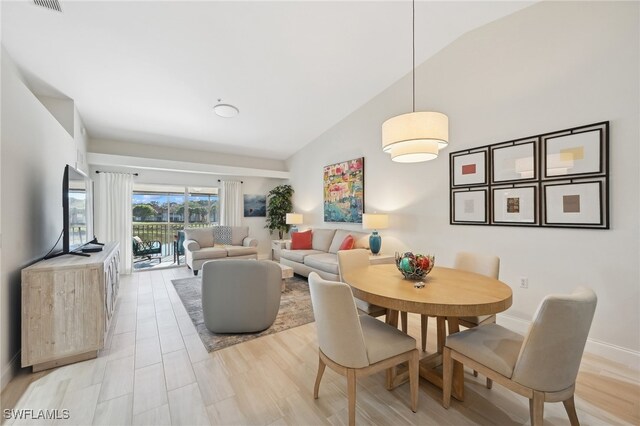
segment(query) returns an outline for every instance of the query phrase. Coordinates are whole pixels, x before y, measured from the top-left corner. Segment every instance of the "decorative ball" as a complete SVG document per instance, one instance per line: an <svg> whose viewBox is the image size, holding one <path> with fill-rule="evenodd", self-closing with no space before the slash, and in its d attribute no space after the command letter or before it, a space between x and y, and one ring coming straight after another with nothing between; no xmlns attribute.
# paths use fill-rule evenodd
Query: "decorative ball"
<svg viewBox="0 0 640 426"><path fill-rule="evenodd" d="M411 252L407 252L402 254L396 253L396 265L398 269L407 279L420 280L424 278L433 268L435 261L435 256L429 255L415 254Z"/></svg>

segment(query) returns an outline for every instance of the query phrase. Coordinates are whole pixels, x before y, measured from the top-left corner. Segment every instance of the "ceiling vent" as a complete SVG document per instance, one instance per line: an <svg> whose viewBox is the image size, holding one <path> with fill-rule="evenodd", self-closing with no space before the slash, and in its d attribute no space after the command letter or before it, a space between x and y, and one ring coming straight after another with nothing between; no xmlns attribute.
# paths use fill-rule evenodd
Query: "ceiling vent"
<svg viewBox="0 0 640 426"><path fill-rule="evenodd" d="M34 3L38 6L40 6L48 9L53 10L60 12L62 12L62 10L60 4L58 0L34 0Z"/></svg>

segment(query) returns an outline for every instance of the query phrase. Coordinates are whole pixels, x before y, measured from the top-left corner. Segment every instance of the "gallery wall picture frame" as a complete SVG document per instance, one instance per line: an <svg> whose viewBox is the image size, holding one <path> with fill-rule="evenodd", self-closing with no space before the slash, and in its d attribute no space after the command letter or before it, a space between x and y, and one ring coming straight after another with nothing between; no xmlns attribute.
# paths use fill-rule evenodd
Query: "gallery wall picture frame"
<svg viewBox="0 0 640 426"><path fill-rule="evenodd" d="M491 196L492 202L492 210L491 224L496 225L523 226L539 226L539 192L538 183L514 186L493 187Z"/></svg>
<svg viewBox="0 0 640 426"><path fill-rule="evenodd" d="M450 199L451 207L450 224L488 224L488 213L489 193L488 188L472 188L456 190L452 190Z"/></svg>
<svg viewBox="0 0 640 426"><path fill-rule="evenodd" d="M364 212L364 157L357 158L329 165L323 167L323 190L324 212L324 222L357 223L362 223L362 216Z"/></svg>
<svg viewBox="0 0 640 426"><path fill-rule="evenodd" d="M451 181L453 187L470 186L480 186L488 184L488 173L489 167L487 159L488 150L485 146L479 149L458 152L450 154L450 161Z"/></svg>
<svg viewBox="0 0 640 426"><path fill-rule="evenodd" d="M579 179L560 181L550 181L542 183L542 194L544 206L542 210L542 225L547 227L582 228L609 229L608 193L605 177L592 179Z"/></svg>
<svg viewBox="0 0 640 426"><path fill-rule="evenodd" d="M538 138L534 137L515 141L492 145L490 146L491 158L491 184L502 184L511 182L536 180L538 177Z"/></svg>
<svg viewBox="0 0 640 426"><path fill-rule="evenodd" d="M609 121L542 135L541 139L542 179L548 179L606 175L608 171L609 129Z"/></svg>

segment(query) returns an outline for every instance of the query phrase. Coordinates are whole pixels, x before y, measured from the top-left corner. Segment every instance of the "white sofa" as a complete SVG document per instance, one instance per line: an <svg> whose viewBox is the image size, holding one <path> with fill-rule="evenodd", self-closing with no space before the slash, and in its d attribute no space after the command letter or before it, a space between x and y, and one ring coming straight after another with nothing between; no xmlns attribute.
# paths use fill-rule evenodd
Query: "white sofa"
<svg viewBox="0 0 640 426"><path fill-rule="evenodd" d="M339 248L346 237L351 234L355 241L355 248L369 249L369 234L360 232L338 229L312 229L312 249L308 250L291 250L291 242L286 243L286 248L281 250L280 257L280 263L293 268L294 272L300 275L307 276L312 272L316 272L324 279L328 280L339 281L339 276L337 254Z"/></svg>
<svg viewBox="0 0 640 426"><path fill-rule="evenodd" d="M257 259L258 247L258 240L248 236L249 227L214 226L205 228L188 228L184 230L185 236L185 240L183 244L185 250L186 264L190 267L196 276L205 262L210 260L231 258L236 259Z"/></svg>

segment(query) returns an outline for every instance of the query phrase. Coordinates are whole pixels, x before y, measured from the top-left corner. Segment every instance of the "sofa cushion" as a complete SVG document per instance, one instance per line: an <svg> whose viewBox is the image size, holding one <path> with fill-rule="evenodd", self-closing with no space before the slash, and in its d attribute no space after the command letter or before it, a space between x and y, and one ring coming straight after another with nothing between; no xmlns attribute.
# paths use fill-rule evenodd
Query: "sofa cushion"
<svg viewBox="0 0 640 426"><path fill-rule="evenodd" d="M312 249L312 233L310 230L303 232L295 232L291 234L291 250L308 250Z"/></svg>
<svg viewBox="0 0 640 426"><path fill-rule="evenodd" d="M231 228L231 244L235 246L243 246L243 241L249 234L249 227L241 227L235 226Z"/></svg>
<svg viewBox="0 0 640 426"><path fill-rule="evenodd" d="M210 247L214 247L214 228L208 227L204 228L186 228L184 231L186 240L193 240L197 242L201 248Z"/></svg>
<svg viewBox="0 0 640 426"><path fill-rule="evenodd" d="M213 226L213 233L216 243L220 244L231 245L232 243L232 227L228 226Z"/></svg>
<svg viewBox="0 0 640 426"><path fill-rule="evenodd" d="M304 260L304 264L312 268L338 275L338 263L336 254L326 253L321 253L319 254L314 254L305 256Z"/></svg>
<svg viewBox="0 0 640 426"><path fill-rule="evenodd" d="M315 250L319 250L324 252L328 252L334 238L336 230L334 229L314 229L313 232L312 248ZM344 238L343 236L339 244L341 243Z"/></svg>
<svg viewBox="0 0 640 426"><path fill-rule="evenodd" d="M193 260L197 260L214 259L223 258L227 257L227 249L220 247L205 247L192 253Z"/></svg>
<svg viewBox="0 0 640 426"><path fill-rule="evenodd" d="M355 241L352 235L348 235L343 241L339 248L339 252L341 250L349 250L353 249L355 242Z"/></svg>
<svg viewBox="0 0 640 426"><path fill-rule="evenodd" d="M257 247L253 247L237 246L233 245L235 246L225 246L224 249L226 250L229 257L240 256L250 255L257 254Z"/></svg>
<svg viewBox="0 0 640 426"><path fill-rule="evenodd" d="M322 254L323 252L316 250L296 250L282 249L280 254L281 258L284 258L295 262L302 263L304 262L304 258L308 255L318 254Z"/></svg>
<svg viewBox="0 0 640 426"><path fill-rule="evenodd" d="M338 229L336 231L330 246L327 251L330 253L335 253L339 250L342 243L347 236L350 235L353 237L355 242L353 248L369 248L368 241L369 234L353 231Z"/></svg>

